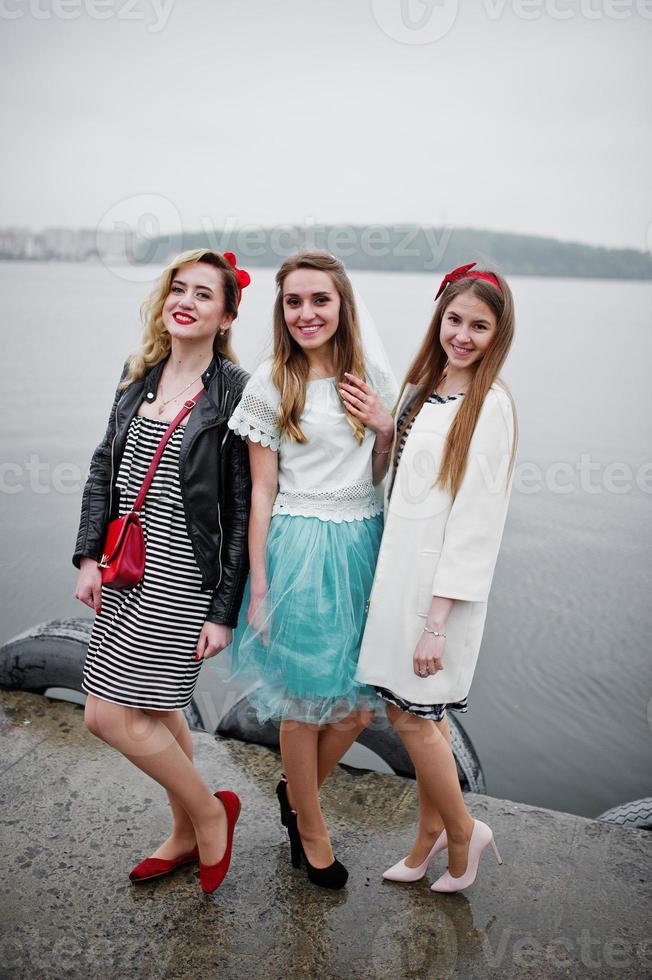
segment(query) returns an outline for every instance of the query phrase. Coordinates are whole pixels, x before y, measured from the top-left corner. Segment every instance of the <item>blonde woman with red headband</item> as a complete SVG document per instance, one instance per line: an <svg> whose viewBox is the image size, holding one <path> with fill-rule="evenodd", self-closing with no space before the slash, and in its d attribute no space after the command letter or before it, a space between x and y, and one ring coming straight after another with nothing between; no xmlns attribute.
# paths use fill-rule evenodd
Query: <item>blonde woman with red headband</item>
<svg viewBox="0 0 652 980"><path fill-rule="evenodd" d="M490 826L471 817L464 804L451 747L445 710L465 711L480 646L492 578L507 512L516 443L516 419L512 397L498 376L509 351L514 333L513 299L506 281L494 272L475 270L472 263L445 276L430 326L407 375L396 412L396 430L390 472L386 482L385 525L357 672L357 680L374 686L415 767L419 799L419 827L411 852L383 874L385 879L404 882L420 880L439 851L448 851L448 868L431 886L434 892L453 892L468 888L475 881L481 854L489 844L502 864Z"/></svg>
<svg viewBox="0 0 652 980"><path fill-rule="evenodd" d="M251 482L246 449L226 424L249 376L237 366L229 337L249 275L236 267L236 256L202 249L179 254L164 272L143 309L143 344L129 357L115 395L105 436L94 452L83 496L80 525L73 561L80 570L75 596L96 612L84 669L82 688L87 694L85 721L90 730L167 790L173 829L167 841L132 869L129 878L138 883L167 875L184 866L199 863L201 890L213 893L229 868L234 827L241 807L237 795L229 790L212 793L193 764L191 735L182 709L190 703L202 662L227 647L236 624L248 568L247 531ZM128 588L115 574L116 557L109 554L107 527L137 511L146 543L144 565Z"/></svg>

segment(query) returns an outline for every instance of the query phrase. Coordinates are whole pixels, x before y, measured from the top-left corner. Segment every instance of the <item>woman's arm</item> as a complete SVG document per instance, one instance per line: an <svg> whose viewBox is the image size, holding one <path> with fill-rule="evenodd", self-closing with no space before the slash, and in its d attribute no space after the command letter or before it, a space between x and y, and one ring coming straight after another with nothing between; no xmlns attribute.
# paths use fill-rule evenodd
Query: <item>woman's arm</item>
<svg viewBox="0 0 652 980"><path fill-rule="evenodd" d="M252 498L248 537L251 575L250 583L251 599L246 621L251 625L255 625L256 613L267 591L266 545L273 504L278 491L278 457L274 450L248 440L252 483Z"/></svg>
<svg viewBox="0 0 652 980"><path fill-rule="evenodd" d="M488 598L507 513L511 486L510 464L514 434L512 406L508 399L490 390L482 408L469 449L466 470L446 521L443 544L432 586L432 594L459 600L485 602Z"/></svg>
<svg viewBox="0 0 652 980"><path fill-rule="evenodd" d="M445 636L435 634L445 634L447 621L455 600L446 597L434 596L426 619L426 626L416 646L413 657L413 668L416 675L422 677L435 674L439 670L444 670L443 660L445 644Z"/></svg>
<svg viewBox="0 0 652 980"><path fill-rule="evenodd" d="M481 412L471 444L465 474L447 519L443 544L432 587L433 596L424 631L418 642L413 655L414 674L423 677L444 669L445 636L434 634L445 634L447 621L456 600L482 602L487 600L506 516L511 486L509 469L514 433L511 403L490 392Z"/></svg>
<svg viewBox="0 0 652 980"><path fill-rule="evenodd" d="M111 449L115 431L115 411L118 403L125 391L118 385L110 412L104 437L96 448L91 459L88 476L83 492L79 528L72 562L77 568L81 568L81 560L86 557L98 561L101 556L107 520L110 516L107 511L110 492L111 468ZM124 365L121 380L125 377L128 365Z"/></svg>
<svg viewBox="0 0 652 980"><path fill-rule="evenodd" d="M241 438L229 430L222 447L221 471L222 483L218 515L221 537L220 579L214 592L207 618L211 622L233 628L237 625L238 617L248 570L248 558L247 539L251 497L251 481L247 447Z"/></svg>
<svg viewBox="0 0 652 980"><path fill-rule="evenodd" d="M383 480L387 473L391 459L394 433L393 423L391 432L385 431L384 435L377 433L372 453L372 472L374 485L378 485Z"/></svg>
<svg viewBox="0 0 652 980"><path fill-rule="evenodd" d="M115 435L115 410L124 390L117 386L103 439L96 448L91 459L88 476L83 492L79 526L73 559L73 563L80 571L76 584L75 597L99 614L101 610L101 572L97 563L101 555L108 515L108 504L110 492L112 443ZM125 377L127 368L125 363L120 381Z"/></svg>
<svg viewBox="0 0 652 980"><path fill-rule="evenodd" d="M223 446L224 459L222 468L225 507L217 511L221 525L222 549L220 582L214 591L211 605L197 642L196 660L208 659L224 650L232 641L232 629L236 626L246 578L248 561L247 548L247 530L250 510L251 482L246 446L238 436L230 432Z"/></svg>
<svg viewBox="0 0 652 980"><path fill-rule="evenodd" d="M381 482L388 470L394 435L394 419L385 406L380 396L361 379L354 375L346 373L348 381L340 383L340 393L347 410L375 433L376 437L372 457L372 474L374 486Z"/></svg>

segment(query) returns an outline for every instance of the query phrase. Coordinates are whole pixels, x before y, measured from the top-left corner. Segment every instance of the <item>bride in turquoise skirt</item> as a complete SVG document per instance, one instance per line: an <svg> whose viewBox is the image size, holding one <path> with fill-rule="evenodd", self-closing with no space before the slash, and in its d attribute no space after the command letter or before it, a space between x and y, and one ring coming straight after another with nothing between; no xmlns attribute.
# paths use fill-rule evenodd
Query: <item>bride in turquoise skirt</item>
<svg viewBox="0 0 652 980"><path fill-rule="evenodd" d="M356 681L355 672L383 526L381 498L377 488L386 471L395 430L391 411L396 395L392 376L364 359L352 285L340 261L325 252L304 252L287 260L276 275L277 295L274 310L274 354L253 373L228 425L248 441L252 476L252 503L249 529L250 575L243 604L247 612L235 632L231 652L231 679L258 683L249 696L260 720L280 720L280 744L285 774L277 788L283 823L288 827L293 865L305 864L311 882L328 887L343 887L348 872L334 857L319 801L319 787L368 723L379 702L373 688Z"/></svg>

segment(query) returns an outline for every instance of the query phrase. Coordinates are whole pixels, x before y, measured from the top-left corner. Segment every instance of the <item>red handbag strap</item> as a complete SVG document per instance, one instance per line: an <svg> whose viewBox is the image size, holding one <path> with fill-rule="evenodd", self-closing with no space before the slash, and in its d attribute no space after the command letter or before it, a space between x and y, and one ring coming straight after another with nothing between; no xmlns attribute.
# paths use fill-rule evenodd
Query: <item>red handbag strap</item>
<svg viewBox="0 0 652 980"><path fill-rule="evenodd" d="M184 403L183 407L175 418L171 421L160 442L154 455L132 509L135 513L141 509L166 445L175 429L194 407L199 399L205 393L203 388L193 399L189 399Z"/></svg>

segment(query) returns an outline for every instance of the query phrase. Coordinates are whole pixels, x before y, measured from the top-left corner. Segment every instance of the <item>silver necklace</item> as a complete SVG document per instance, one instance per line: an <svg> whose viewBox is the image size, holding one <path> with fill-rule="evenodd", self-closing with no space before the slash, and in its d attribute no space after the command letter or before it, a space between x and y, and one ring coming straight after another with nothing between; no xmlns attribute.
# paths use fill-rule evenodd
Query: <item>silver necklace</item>
<svg viewBox="0 0 652 980"><path fill-rule="evenodd" d="M166 406L177 399L183 394L199 380L201 379L203 373L194 379L183 389L175 395L161 403L158 408L158 416L162 415ZM162 383L161 384L161 393L164 394Z"/></svg>
<svg viewBox="0 0 652 980"><path fill-rule="evenodd" d="M435 388L435 394L442 398L449 397L449 394L442 394L438 389L445 386L447 379L447 377L445 373L442 378L438 384ZM457 391L450 393L456 395L460 394L464 394L466 387L468 387L469 382L463 383Z"/></svg>
<svg viewBox="0 0 652 980"><path fill-rule="evenodd" d="M314 374L316 380L324 380L333 376L334 375L329 375L319 374L315 368L311 367L309 369L309 374Z"/></svg>

